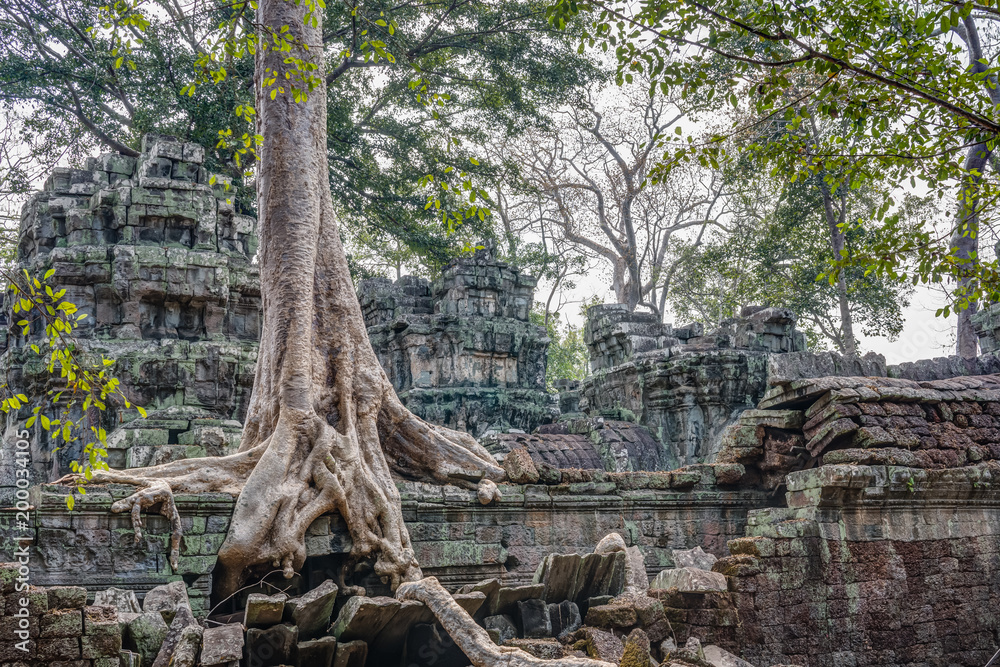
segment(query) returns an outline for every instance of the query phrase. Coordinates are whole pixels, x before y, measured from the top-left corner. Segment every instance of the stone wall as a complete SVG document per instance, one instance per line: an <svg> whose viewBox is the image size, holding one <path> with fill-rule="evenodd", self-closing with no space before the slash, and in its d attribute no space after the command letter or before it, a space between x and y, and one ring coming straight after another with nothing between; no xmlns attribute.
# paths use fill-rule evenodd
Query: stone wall
<svg viewBox="0 0 1000 667"><path fill-rule="evenodd" d="M649 574L672 565L671 550L698 546L720 554L728 541L744 534L747 512L768 504L767 494L751 489L717 484L714 466L697 466L672 473L616 474L597 471L566 471L551 484L501 485L503 499L484 507L470 490L400 481L404 517L423 572L437 576L450 588L501 575L507 583L528 584L540 561L549 553L591 553L598 540L616 530L643 547ZM65 488L46 485L35 490L31 560L33 585L60 585L69 581L85 587L92 593L114 586L134 590L140 599L152 587L182 578L187 584L193 610L200 614L207 610L216 553L227 533L233 502L226 494L177 495L176 500L185 533L176 573L168 563L170 526L162 516L144 514L143 540L136 545L129 515L110 514L109 505L128 491L127 487L96 487L78 501L73 514L65 511ZM339 514L321 517L307 532L307 561L303 580L330 578L351 548L351 539ZM13 527L14 511L0 509L0 526L6 534ZM13 559L13 544L3 544L0 561ZM367 582L370 592L385 588L375 578Z"/></svg>
<svg viewBox="0 0 1000 667"><path fill-rule="evenodd" d="M137 416L117 403L99 418L111 437L108 462L117 468L227 451L237 443L253 377L259 328L259 284L256 266L250 263L256 249L256 220L235 212L223 177L212 178L202 166L204 151L200 146L149 134L138 159L110 154L88 160L85 169L57 169L23 207L18 239L17 264L35 277L53 271L50 284L87 315L80 330L80 350L117 360L114 370L131 401L149 410L152 420L128 423L115 434L113 429ZM8 336L2 363L13 391L38 398L61 386L29 346L45 335L38 321L24 337L17 326ZM65 446L55 455L44 431L36 427L32 434L33 481L51 480L68 472L68 463L79 458L81 443ZM28 417L28 408L9 416L11 425ZM54 419L62 406L47 406L43 413ZM134 442L157 451L128 452ZM10 483L9 469L0 474L0 488Z"/></svg>
<svg viewBox="0 0 1000 667"><path fill-rule="evenodd" d="M482 249L473 256L452 261L433 284L421 278L405 277L394 283L384 279L361 281L358 290L370 340L398 395L412 412L427 420L479 436L490 430L499 431L513 428L528 431L553 419L559 410L545 388L547 338L544 328L528 322L536 279L494 259L489 249Z"/></svg>
<svg viewBox="0 0 1000 667"><path fill-rule="evenodd" d="M662 599L682 643L689 635L724 646L755 665L792 664L821 667L837 665L959 665L981 667L992 657L1000 637L1000 466L996 462L954 470L929 470L890 466L829 465L788 475L787 507L752 511L749 517L746 537L729 542L731 556L716 562L714 569L729 576L729 593L667 595Z"/></svg>
<svg viewBox="0 0 1000 667"><path fill-rule="evenodd" d="M18 563L2 563L0 567L0 591L3 602L0 606L0 660L3 664L30 667L56 665L72 665L76 667L119 667L122 644L122 633L117 611L114 607L87 606L87 591L81 587L62 586L45 589L34 586L23 589L18 577ZM21 600L27 601L27 606L21 606Z"/></svg>

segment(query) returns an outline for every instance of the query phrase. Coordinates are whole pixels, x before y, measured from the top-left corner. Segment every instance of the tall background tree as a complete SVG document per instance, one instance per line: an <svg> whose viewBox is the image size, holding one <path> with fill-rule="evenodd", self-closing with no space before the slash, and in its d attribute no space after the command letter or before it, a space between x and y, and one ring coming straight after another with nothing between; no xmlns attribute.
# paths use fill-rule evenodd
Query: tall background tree
<svg viewBox="0 0 1000 667"><path fill-rule="evenodd" d="M1000 295L1000 278L995 257L985 256L978 243L983 228L996 226L998 182L991 163L1000 128L995 112L998 99L996 57L1000 43L993 31L982 29L1000 19L1000 11L993 3L820 1L815 3L726 0L708 5L696 0L657 0L639 5L603 0L583 6L569 0L557 0L549 14L556 26L583 9L591 21L587 42L616 50L620 80L630 80L639 73L651 77L654 87L690 95L700 91L734 107L746 104L755 112L752 125L777 119L795 128L815 117L848 122L848 132L815 142L805 133L788 133L784 141L754 146L755 153L781 160L793 155L794 173L837 175L826 181L834 197L840 188L855 188L866 175L877 174L897 183L910 182L954 202L952 222L943 229L926 220L904 236L888 239L870 253L851 256L850 262L891 278L930 282L949 276L954 285L942 314L959 311L957 352L965 357L976 354L976 342L970 318L980 301L995 302ZM676 164L677 158L697 154L715 163L724 157L722 136L711 142L664 146L663 165ZM877 208L877 219L897 206L892 195ZM721 71L726 86L718 86Z"/></svg>

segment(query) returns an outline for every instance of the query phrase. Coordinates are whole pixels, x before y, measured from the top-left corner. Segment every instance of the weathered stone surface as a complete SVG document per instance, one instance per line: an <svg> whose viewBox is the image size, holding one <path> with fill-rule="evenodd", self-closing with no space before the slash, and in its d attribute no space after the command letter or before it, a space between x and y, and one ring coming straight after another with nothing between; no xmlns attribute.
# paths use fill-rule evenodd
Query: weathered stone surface
<svg viewBox="0 0 1000 667"><path fill-rule="evenodd" d="M715 667L754 667L752 664L725 650L715 645L704 645L702 651L706 661L710 663Z"/></svg>
<svg viewBox="0 0 1000 667"><path fill-rule="evenodd" d="M518 615L521 627L521 633L524 638L547 638L552 636L552 628L547 605L543 599L532 599L518 602Z"/></svg>
<svg viewBox="0 0 1000 667"><path fill-rule="evenodd" d="M635 625L638 620L635 608L626 602L613 601L609 604L593 606L588 609L585 619L587 625L603 628L614 628L618 629L629 628Z"/></svg>
<svg viewBox="0 0 1000 667"><path fill-rule="evenodd" d="M54 586L46 589L48 610L81 608L86 605L87 597L87 592L85 588L76 586Z"/></svg>
<svg viewBox="0 0 1000 667"><path fill-rule="evenodd" d="M475 256L456 259L446 266L434 283L408 276L394 283L384 279L364 280L357 286L370 340L397 393L411 411L427 420L481 436L487 431L515 428L528 433L538 425L552 420L558 411L545 390L545 357L548 339L543 328L528 321L536 280L495 259L489 247L476 251Z"/></svg>
<svg viewBox="0 0 1000 667"><path fill-rule="evenodd" d="M363 641L358 640L344 643L338 643L335 650L334 667L365 667L368 649L367 644Z"/></svg>
<svg viewBox="0 0 1000 667"><path fill-rule="evenodd" d="M255 627L267 627L281 622L284 614L285 603L288 598L286 594L281 593L271 596L258 593L248 595L245 611L244 626L248 628Z"/></svg>
<svg viewBox="0 0 1000 667"><path fill-rule="evenodd" d="M190 641L190 633L186 632L189 628L197 628L200 637L201 629L190 610L183 606L178 608L169 628L165 638L151 667L169 667L175 658L175 653L182 643Z"/></svg>
<svg viewBox="0 0 1000 667"><path fill-rule="evenodd" d="M328 632L344 644L359 640L367 642L373 640L390 622L399 611L402 605L397 599L386 597L380 597L370 598L362 596L354 596L347 601Z"/></svg>
<svg viewBox="0 0 1000 667"><path fill-rule="evenodd" d="M299 628L299 636L304 639L315 636L325 631L329 626L338 591L337 585L331 580L327 580L314 589L301 596L288 600L285 604L284 616Z"/></svg>
<svg viewBox="0 0 1000 667"><path fill-rule="evenodd" d="M673 550L672 554L675 566L679 568L693 568L711 571L714 564L718 559L715 555L706 552L699 546L693 549L687 550Z"/></svg>
<svg viewBox="0 0 1000 667"><path fill-rule="evenodd" d="M265 629L257 628L249 628L246 633L246 643L245 647L247 664L263 667L278 667L282 665L295 665L297 657L298 632L296 627L288 624L278 624Z"/></svg>
<svg viewBox="0 0 1000 667"><path fill-rule="evenodd" d="M625 641L622 658L620 663L621 667L656 667L656 663L652 658L650 654L650 640L642 629L636 628L630 632Z"/></svg>
<svg viewBox="0 0 1000 667"><path fill-rule="evenodd" d="M624 649L622 641L610 632L585 626L579 632L583 638L573 646L580 645L586 652L589 657L618 664L622 657Z"/></svg>
<svg viewBox="0 0 1000 667"><path fill-rule="evenodd" d="M94 606L108 606L116 608L119 614L124 614L129 613L136 614L142 611L134 592L130 590L126 590L115 588L110 588L104 591L96 592L94 602Z"/></svg>
<svg viewBox="0 0 1000 667"><path fill-rule="evenodd" d="M166 638L169 629L160 611L147 611L135 617L128 623L125 635L128 646L139 654L144 665L151 665L158 654Z"/></svg>
<svg viewBox="0 0 1000 667"><path fill-rule="evenodd" d="M686 568L666 569L662 571L655 577L650 585L650 589L668 589L675 588L683 592L694 592L727 591L727 584L725 576L716 572L707 571L695 568L688 567Z"/></svg>
<svg viewBox="0 0 1000 667"><path fill-rule="evenodd" d="M146 595L143 600L142 611L147 612L155 611L160 613L167 624L171 624L178 611L183 608L191 609L187 589L183 581L175 581L164 585L153 588Z"/></svg>
<svg viewBox="0 0 1000 667"><path fill-rule="evenodd" d="M530 638L515 638L507 641L504 645L518 648L538 658L545 660L552 660L562 658L565 654L563 646L557 641L552 639Z"/></svg>
<svg viewBox="0 0 1000 667"><path fill-rule="evenodd" d="M301 667L332 667L335 656L337 645L337 641L334 637L326 636L314 640L304 641L300 641L297 646L298 656L298 665Z"/></svg>
<svg viewBox="0 0 1000 667"><path fill-rule="evenodd" d="M533 484L539 481L539 474L526 449L522 448L516 448L506 454L503 465L509 480L514 483L519 484Z"/></svg>
<svg viewBox="0 0 1000 667"><path fill-rule="evenodd" d="M552 628L552 635L558 638L564 635L574 632L582 626L582 619L578 605L572 601L564 600L563 602L557 603L552 603L548 605L548 611Z"/></svg>
<svg viewBox="0 0 1000 667"><path fill-rule="evenodd" d="M484 619L483 624L486 629L496 631L499 639L499 643L502 644L517 636L517 627L512 618L508 615L499 615L489 616Z"/></svg>
<svg viewBox="0 0 1000 667"><path fill-rule="evenodd" d="M200 663L206 667L221 665L227 665L234 661L239 661L243 655L244 643L244 633L243 628L238 622L224 625L208 627L203 633Z"/></svg>

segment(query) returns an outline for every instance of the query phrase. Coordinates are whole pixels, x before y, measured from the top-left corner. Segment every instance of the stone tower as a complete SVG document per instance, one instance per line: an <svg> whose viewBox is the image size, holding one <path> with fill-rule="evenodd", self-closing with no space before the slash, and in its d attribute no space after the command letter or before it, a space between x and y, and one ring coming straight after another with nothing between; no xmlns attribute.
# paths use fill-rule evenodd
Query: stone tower
<svg viewBox="0 0 1000 667"><path fill-rule="evenodd" d="M67 289L66 298L88 315L79 330L81 347L117 360L114 371L131 401L148 409L149 419L135 420L136 414L118 407L97 416L109 434L108 463L113 467L137 467L180 458L224 453L237 445L252 383L259 331L259 277L252 259L256 246L256 220L235 212L225 178L211 176L204 170L204 148L166 136L146 135L139 159L109 153L87 161L86 169L57 169L23 207L17 249L18 268L39 276L52 269L52 287ZM24 337L16 326L7 337L2 363L12 390L39 397L59 385L29 345L45 336L40 323ZM54 455L46 433L36 426L31 436L34 483L66 474L70 460L79 459L81 445L65 446ZM24 409L10 420L10 425L29 416ZM50 405L45 411L54 419L60 409ZM9 482L0 476L0 487Z"/></svg>
<svg viewBox="0 0 1000 667"><path fill-rule="evenodd" d="M490 430L515 429L529 431L559 414L545 387L546 353L549 341L543 328L528 322L536 279L494 258L489 249L481 249L471 257L458 259L449 264L434 283L407 275L394 283L386 279L367 280L358 287L370 340L398 395L412 412L427 420L479 436Z"/></svg>

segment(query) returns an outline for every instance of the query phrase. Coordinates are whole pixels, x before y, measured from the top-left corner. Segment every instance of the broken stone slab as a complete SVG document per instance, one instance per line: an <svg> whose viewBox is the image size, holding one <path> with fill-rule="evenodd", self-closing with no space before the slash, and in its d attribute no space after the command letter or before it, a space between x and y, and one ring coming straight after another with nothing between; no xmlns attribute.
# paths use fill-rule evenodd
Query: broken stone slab
<svg viewBox="0 0 1000 667"><path fill-rule="evenodd" d="M592 658L618 664L622 659L624 648L622 641L617 637L613 633L595 628L585 626L581 629L582 639L573 645L586 651L587 655Z"/></svg>
<svg viewBox="0 0 1000 667"><path fill-rule="evenodd" d="M414 600L406 600L401 602L399 610L388 625L386 625L373 642L369 642L369 648L372 664L398 664L403 651L406 638L411 628L418 624L432 623L435 619L431 611L421 602Z"/></svg>
<svg viewBox="0 0 1000 667"><path fill-rule="evenodd" d="M719 591L723 592L728 590L728 584L725 576L719 573L688 567L687 568L665 569L658 574L650 585L650 589L668 589L675 588L681 592L708 592Z"/></svg>
<svg viewBox="0 0 1000 667"><path fill-rule="evenodd" d="M175 652L184 637L189 636L184 631L190 627L197 627L200 636L201 628L197 623L190 609L186 607L180 607L177 611L169 628L168 632L151 667L165 667L172 666Z"/></svg>
<svg viewBox="0 0 1000 667"><path fill-rule="evenodd" d="M552 635L558 638L566 634L574 632L582 626L582 620L579 606L575 603L567 599L560 603L552 603L548 605L548 611L552 628Z"/></svg>
<svg viewBox="0 0 1000 667"><path fill-rule="evenodd" d="M313 640L299 642L297 646L298 654L298 664L301 667L332 667L335 656L337 645L337 639L331 636L326 636ZM387 663L376 663L379 664L389 664Z"/></svg>
<svg viewBox="0 0 1000 667"><path fill-rule="evenodd" d="M248 596L245 610L244 625L248 628L254 627L261 628L281 623L284 613L284 608L288 595L281 593L271 596L259 593L253 593Z"/></svg>
<svg viewBox="0 0 1000 667"><path fill-rule="evenodd" d="M178 610L183 607L190 610L190 604L186 587L183 581L179 580L165 585L158 586L147 592L143 600L142 610L146 612L153 611L159 612L168 625L172 623Z"/></svg>
<svg viewBox="0 0 1000 667"><path fill-rule="evenodd" d="M468 584L461 587L456 593L463 594L475 592L481 592L485 594L485 598L484 603L480 609L480 616L487 614L492 605L493 601L501 587L501 583L499 579L494 578L481 581L475 584ZM481 620L480 617L475 620Z"/></svg>
<svg viewBox="0 0 1000 667"><path fill-rule="evenodd" d="M201 644L203 634L203 630L200 626L195 625L185 627L181 633L180 639L174 651L169 664L170 667L195 667L197 657Z"/></svg>
<svg viewBox="0 0 1000 667"><path fill-rule="evenodd" d="M234 661L238 661L243 657L244 641L244 634L242 625L238 623L232 623L208 628L203 632L203 643L201 657L201 664L205 667L212 667L226 665Z"/></svg>
<svg viewBox="0 0 1000 667"><path fill-rule="evenodd" d="M349 599L341 610L336 620L330 628L329 633L343 643L352 643L358 639L367 642L373 640L397 614L401 607L400 601L389 597L370 597L356 596Z"/></svg>
<svg viewBox="0 0 1000 667"><path fill-rule="evenodd" d="M593 597L598 597L607 595L615 596L621 593L624 579L624 553L612 553L604 554L592 553L582 557L578 574L576 586L572 595L568 598L580 604Z"/></svg>
<svg viewBox="0 0 1000 667"><path fill-rule="evenodd" d="M534 575L533 584L543 584L545 588L542 597L547 602L559 602L563 600L572 599L579 587L577 582L583 558L578 554L549 554L540 563Z"/></svg>
<svg viewBox="0 0 1000 667"><path fill-rule="evenodd" d="M638 622L637 613L634 607L626 602L613 601L609 604L593 606L588 609L585 620L587 625L603 628L613 628L620 629L633 627Z"/></svg>
<svg viewBox="0 0 1000 667"><path fill-rule="evenodd" d="M709 645L701 647L706 661L710 663L715 667L755 667L752 664L727 651L716 645Z"/></svg>
<svg viewBox="0 0 1000 667"><path fill-rule="evenodd" d="M457 593L453 595L453 599L471 616L474 616L484 604L486 599L485 593L476 591L469 593Z"/></svg>
<svg viewBox="0 0 1000 667"><path fill-rule="evenodd" d="M123 649L119 654L119 658L118 667L143 667L140 655L131 651Z"/></svg>
<svg viewBox="0 0 1000 667"><path fill-rule="evenodd" d="M331 580L327 580L314 589L301 596L288 600L284 606L284 617L299 628L299 636L304 639L313 637L322 633L329 627L338 591L337 585Z"/></svg>
<svg viewBox="0 0 1000 667"><path fill-rule="evenodd" d="M672 550L672 555L675 567L680 568L692 568L711 571L714 564L718 559L715 555L705 552L699 545L692 549L686 550Z"/></svg>
<svg viewBox="0 0 1000 667"><path fill-rule="evenodd" d="M333 667L365 667L365 663L367 659L368 647L367 643L363 641L357 640L344 643L338 643L336 647Z"/></svg>
<svg viewBox="0 0 1000 667"><path fill-rule="evenodd" d="M158 654L166 638L169 629L160 612L156 611L149 611L135 616L128 623L124 634L127 642L140 656L143 665L151 665Z"/></svg>
<svg viewBox="0 0 1000 667"><path fill-rule="evenodd" d="M632 630L625 640L621 664L630 667L656 667L657 663L652 658L650 654L650 640L642 629L637 628Z"/></svg>
<svg viewBox="0 0 1000 667"><path fill-rule="evenodd" d="M258 667L276 667L295 664L298 639L298 631L296 627L288 624L278 624L265 629L257 628L249 628L246 633L246 663Z"/></svg>
<svg viewBox="0 0 1000 667"><path fill-rule="evenodd" d="M484 626L488 631L491 630L495 631L501 645L517 636L517 628L512 618L508 615L495 615L484 618Z"/></svg>
<svg viewBox="0 0 1000 667"><path fill-rule="evenodd" d="M518 612L523 638L536 639L552 637L552 627L546 603L541 599L532 599L517 602Z"/></svg>
<svg viewBox="0 0 1000 667"><path fill-rule="evenodd" d="M114 587L95 593L94 606L108 606L116 608L119 614L137 614L142 611L134 592L130 590L119 589Z"/></svg>
<svg viewBox="0 0 1000 667"><path fill-rule="evenodd" d="M562 645L557 641L553 639L529 638L515 638L506 642L504 645L520 649L542 660L553 660L565 657L565 651Z"/></svg>
<svg viewBox="0 0 1000 667"><path fill-rule="evenodd" d="M544 584L533 584L524 586L512 587L501 587L497 592L488 611L489 615L494 615L508 613L513 613L516 609L517 603L521 601L536 598L540 598L544 592Z"/></svg>

